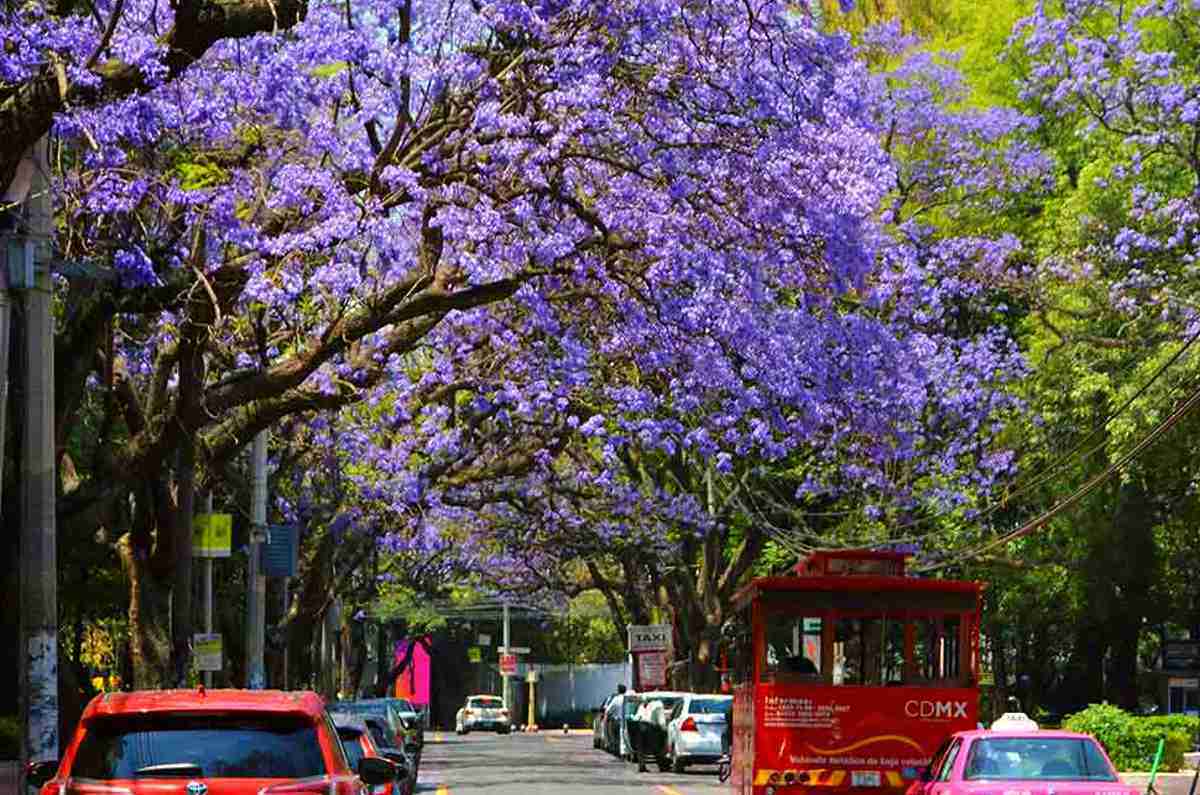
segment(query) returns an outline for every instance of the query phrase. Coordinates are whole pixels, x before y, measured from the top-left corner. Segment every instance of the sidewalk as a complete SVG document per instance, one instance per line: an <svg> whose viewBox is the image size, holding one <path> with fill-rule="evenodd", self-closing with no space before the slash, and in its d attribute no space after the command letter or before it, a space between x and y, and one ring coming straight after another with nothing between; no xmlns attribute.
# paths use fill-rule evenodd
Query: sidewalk
<svg viewBox="0 0 1200 795"><path fill-rule="evenodd" d="M1159 773L1156 779L1155 788L1159 795L1188 795L1195 775L1195 770L1186 770L1175 773ZM1150 773L1123 773L1119 776L1123 782L1144 791L1150 779Z"/></svg>

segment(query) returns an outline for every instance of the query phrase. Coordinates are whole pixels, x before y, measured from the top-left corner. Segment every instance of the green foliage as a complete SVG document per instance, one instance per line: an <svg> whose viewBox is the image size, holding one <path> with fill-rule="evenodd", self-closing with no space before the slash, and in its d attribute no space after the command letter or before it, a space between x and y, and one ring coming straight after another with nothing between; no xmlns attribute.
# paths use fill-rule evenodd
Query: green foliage
<svg viewBox="0 0 1200 795"><path fill-rule="evenodd" d="M1160 740L1166 740L1160 770L1177 771L1183 767L1183 754L1189 750L1200 728L1200 718L1185 716L1136 717L1114 706L1107 704L1093 704L1081 712L1068 716L1063 725L1066 730L1090 734L1102 743L1119 771L1147 771L1151 768Z"/></svg>
<svg viewBox="0 0 1200 795"><path fill-rule="evenodd" d="M20 752L20 728L17 715L5 715L0 717L0 758L9 760L19 758Z"/></svg>
<svg viewBox="0 0 1200 795"><path fill-rule="evenodd" d="M372 618L387 623L399 622L405 625L407 634L414 636L425 635L443 628L446 624L446 619L437 612L430 603L427 597L399 584L386 583L379 590L379 595L371 605L368 612Z"/></svg>
<svg viewBox="0 0 1200 795"><path fill-rule="evenodd" d="M216 186L224 183L227 179L227 174L223 169L214 164L202 162L182 162L176 165L176 171L180 181L180 187L185 190L197 190Z"/></svg>
<svg viewBox="0 0 1200 795"><path fill-rule="evenodd" d="M616 626L601 594L593 589L581 594L572 600L566 615L556 616L547 628L531 645L550 662L582 664L591 663L618 662L625 658L625 639L618 634ZM556 720L549 725L560 725L564 720ZM566 722L574 723L575 717L569 717Z"/></svg>

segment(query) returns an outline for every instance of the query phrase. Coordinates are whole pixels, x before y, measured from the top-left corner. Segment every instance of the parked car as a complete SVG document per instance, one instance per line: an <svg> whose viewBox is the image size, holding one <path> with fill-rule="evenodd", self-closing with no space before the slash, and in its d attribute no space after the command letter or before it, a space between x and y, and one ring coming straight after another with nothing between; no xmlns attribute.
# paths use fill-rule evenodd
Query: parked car
<svg viewBox="0 0 1200 795"><path fill-rule="evenodd" d="M465 705L456 712L455 722L456 734L465 735L471 731L488 730L507 735L511 730L511 723L508 710L502 698L496 695L468 695Z"/></svg>
<svg viewBox="0 0 1200 795"><path fill-rule="evenodd" d="M371 788L372 795L412 795L415 788L415 779L412 775L412 762L405 753L399 749L379 746L363 717L342 713L333 713L332 717L347 758L352 768L356 767L360 759L367 757L384 758L396 765L396 778L391 782Z"/></svg>
<svg viewBox="0 0 1200 795"><path fill-rule="evenodd" d="M360 699L334 702L330 708L337 711L361 715L375 715L385 717L397 738L403 738L404 742L399 745L412 754L419 756L424 744L424 715L405 699L389 698Z"/></svg>
<svg viewBox="0 0 1200 795"><path fill-rule="evenodd" d="M617 694L609 700L603 721L604 733L604 747L609 753L622 758L627 758L630 748L627 730L624 722L626 709L630 710L628 714L631 717L635 708L631 693Z"/></svg>
<svg viewBox="0 0 1200 795"><path fill-rule="evenodd" d="M602 749L606 747L605 728L604 724L608 707L617 694L610 694L603 702L598 709L596 714L593 719L593 749Z"/></svg>
<svg viewBox="0 0 1200 795"><path fill-rule="evenodd" d="M368 788L393 782L397 774L396 765L382 758L363 757L352 771L321 697L311 692L212 690L197 689L100 694L88 704L60 761L37 763L29 768L29 781L46 795L70 791L75 795L110 795L114 792L153 792L157 795L196 795L210 790L223 795L271 795L275 793L323 795L371 795Z"/></svg>
<svg viewBox="0 0 1200 795"><path fill-rule="evenodd" d="M666 755L672 772L681 773L690 764L716 764L722 755L722 736L726 728L732 706L732 696L692 694L688 693L677 701L668 718Z"/></svg>
<svg viewBox="0 0 1200 795"><path fill-rule="evenodd" d="M685 694L677 691L649 691L641 693L628 692L613 697L606 712L605 723L606 749L611 753L630 762L633 758L628 728L628 723L632 719L643 700L660 700L668 713Z"/></svg>
<svg viewBox="0 0 1200 795"><path fill-rule="evenodd" d="M658 701L662 703L665 718L669 716L683 698L690 694L678 691L648 691L630 694L629 702L623 709L623 729L628 747L626 752L621 757L633 762L632 746L628 741L628 724L643 703ZM667 767L667 740L665 730L660 737L661 742L658 748L652 749L660 768L665 771Z"/></svg>
<svg viewBox="0 0 1200 795"><path fill-rule="evenodd" d="M951 792L967 795L996 792L1000 789L1041 795L1048 792L1060 795L1094 795L1098 790L1107 795L1137 795L1138 789L1122 783L1105 751L1092 736L1073 732L1040 730L973 730L952 734L932 757L932 763L908 789L908 795L947 795Z"/></svg>

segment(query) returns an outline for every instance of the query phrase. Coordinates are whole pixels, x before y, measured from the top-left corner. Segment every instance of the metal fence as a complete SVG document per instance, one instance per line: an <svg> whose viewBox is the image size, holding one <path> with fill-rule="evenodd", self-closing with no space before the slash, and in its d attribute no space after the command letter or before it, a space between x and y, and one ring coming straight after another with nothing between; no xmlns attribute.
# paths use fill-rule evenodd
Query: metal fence
<svg viewBox="0 0 1200 795"><path fill-rule="evenodd" d="M559 665L527 664L520 666L519 678L523 680L528 670L535 669L540 673L536 689L536 706L537 720L552 725L567 723L574 725L590 725L591 716L608 695L614 692L618 684L628 684L629 666L625 663L607 664ZM520 724L525 722L527 703L526 687L521 686L514 694L519 705L515 714Z"/></svg>

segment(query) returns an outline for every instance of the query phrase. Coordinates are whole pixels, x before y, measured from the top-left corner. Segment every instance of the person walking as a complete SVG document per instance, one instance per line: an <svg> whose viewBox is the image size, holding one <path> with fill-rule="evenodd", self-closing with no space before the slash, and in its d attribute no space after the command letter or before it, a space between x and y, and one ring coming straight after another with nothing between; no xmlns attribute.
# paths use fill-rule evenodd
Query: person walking
<svg viewBox="0 0 1200 795"><path fill-rule="evenodd" d="M648 743L653 727L652 721L651 702L644 700L639 703L635 713L629 724L631 744L638 767L638 772L647 772L645 759L649 751Z"/></svg>
<svg viewBox="0 0 1200 795"><path fill-rule="evenodd" d="M630 727L636 726L638 741L634 748L637 758L638 772L647 772L646 760L648 756L657 762L662 759L666 736L666 716L664 706L661 700L656 699L641 702Z"/></svg>

